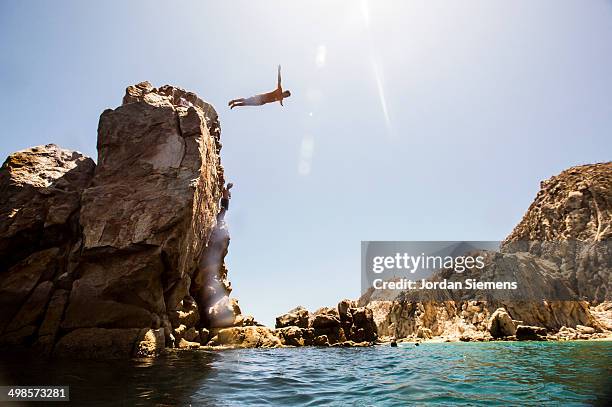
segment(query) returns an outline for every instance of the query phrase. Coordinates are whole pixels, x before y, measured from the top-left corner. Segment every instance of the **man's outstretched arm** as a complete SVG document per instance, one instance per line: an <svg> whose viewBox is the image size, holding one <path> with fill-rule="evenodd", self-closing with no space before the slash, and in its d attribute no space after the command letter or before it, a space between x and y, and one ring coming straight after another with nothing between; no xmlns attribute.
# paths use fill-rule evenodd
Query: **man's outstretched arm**
<svg viewBox="0 0 612 407"><path fill-rule="evenodd" d="M279 65L278 68L278 77L277 88L281 88L281 65Z"/></svg>

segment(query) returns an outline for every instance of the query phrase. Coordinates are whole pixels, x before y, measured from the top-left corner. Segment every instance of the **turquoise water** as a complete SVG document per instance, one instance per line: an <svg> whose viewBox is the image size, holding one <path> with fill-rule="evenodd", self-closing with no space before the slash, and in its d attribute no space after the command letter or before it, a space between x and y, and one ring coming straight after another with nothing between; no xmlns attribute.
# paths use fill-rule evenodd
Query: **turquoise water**
<svg viewBox="0 0 612 407"><path fill-rule="evenodd" d="M82 406L180 405L207 406L321 406L488 405L606 405L610 393L612 370L612 342L493 342L489 343L433 343L420 345L402 344L397 348L382 346L370 348L310 348L254 349L219 351L172 352L157 359L119 362L56 362L52 364L2 361L0 371L2 384L69 384L72 404Z"/></svg>

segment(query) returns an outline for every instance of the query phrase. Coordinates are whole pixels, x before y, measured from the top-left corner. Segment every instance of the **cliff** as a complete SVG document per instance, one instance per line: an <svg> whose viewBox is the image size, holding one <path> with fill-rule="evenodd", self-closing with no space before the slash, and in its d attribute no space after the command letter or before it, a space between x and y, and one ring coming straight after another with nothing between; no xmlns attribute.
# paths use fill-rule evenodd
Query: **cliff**
<svg viewBox="0 0 612 407"><path fill-rule="evenodd" d="M572 300L522 300L518 298L466 300L458 293L447 293L441 298L427 298L404 292L392 301L379 301L375 295L365 295L357 302L343 299L336 307L324 307L312 313L300 307L278 317L275 329L260 326L251 316L243 316L237 300L232 298L225 260L231 238L219 202L225 184L218 117L213 107L190 92L170 86L156 88L145 82L127 88L121 107L101 113L98 129L98 161L51 144L17 152L8 157L0 170L0 351L22 350L61 357L114 358L155 355L167 347L190 349L205 346L251 347L302 346L368 346L381 337L458 340L488 340L493 338L554 339L595 337L612 331L612 308L610 300L612 197L612 163L574 167L542 183L542 188L522 220L503 243L500 253L487 253L488 274L474 277L508 276L526 283L526 291L548 298L558 298L560 293ZM434 278L455 278L442 270Z"/></svg>
<svg viewBox="0 0 612 407"><path fill-rule="evenodd" d="M0 170L0 260L0 298L2 309L0 320L0 346L4 348L29 348L48 354L63 356L124 357L131 354L151 354L167 346L208 340L208 328L233 326L242 322L237 302L229 297L231 290L223 260L229 244L229 233L220 213L219 201L225 181L220 156L220 125L214 108L190 92L170 86L156 88L145 82L128 88L121 107L101 113L98 129L98 163L76 152L64 150L54 145L39 146L10 155Z"/></svg>
<svg viewBox="0 0 612 407"><path fill-rule="evenodd" d="M551 241L568 240L591 241L596 242L609 240L612 236L612 162L607 163L578 166L570 168L540 183L541 188L533 202L520 222L505 240L505 244L518 241Z"/></svg>
<svg viewBox="0 0 612 407"><path fill-rule="evenodd" d="M573 167L541 183L541 189L522 220L503 242L499 253L483 253L487 266L483 272L464 273L460 279L472 277L484 281L492 281L501 275L522 285L514 297L496 298L486 293L476 300L464 300L466 292L456 291L444 292L436 297L417 292L402 292L392 301L381 299L381 293L368 292L360 300L360 305L366 305L373 310L379 335L385 336L429 339L436 336L449 340L487 340L492 338L520 336L520 331L539 332L523 338L586 338L593 334L609 332L612 328L612 309L609 305L612 270L612 252L610 243L612 216L612 163ZM432 280L459 278L456 274L443 270L433 276Z"/></svg>

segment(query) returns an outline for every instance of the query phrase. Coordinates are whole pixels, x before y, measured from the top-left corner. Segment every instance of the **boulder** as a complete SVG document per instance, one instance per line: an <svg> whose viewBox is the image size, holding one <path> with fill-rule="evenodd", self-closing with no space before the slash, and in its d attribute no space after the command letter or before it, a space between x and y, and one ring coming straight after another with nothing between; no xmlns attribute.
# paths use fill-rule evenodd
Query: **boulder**
<svg viewBox="0 0 612 407"><path fill-rule="evenodd" d="M344 322L345 321L352 321L352 317L351 310L352 308L356 308L356 302L348 299L345 299L339 302L337 307L340 319Z"/></svg>
<svg viewBox="0 0 612 407"><path fill-rule="evenodd" d="M277 317L276 318L275 328L282 328L286 327L295 326L301 328L308 328L309 322L309 312L304 308L299 306L286 313Z"/></svg>
<svg viewBox="0 0 612 407"><path fill-rule="evenodd" d="M197 303L189 295L180 302L176 310L170 311L168 312L168 316L169 320L173 326L186 325L184 326L191 327L196 326L200 320L200 316Z"/></svg>
<svg viewBox="0 0 612 407"><path fill-rule="evenodd" d="M585 326L579 324L577 325L576 326L576 330L582 334L591 335L595 333L596 332L595 328L591 327Z"/></svg>
<svg viewBox="0 0 612 407"><path fill-rule="evenodd" d="M195 329L197 328L191 327L184 332L183 337L186 340L192 342L196 342L200 343L200 334L198 330Z"/></svg>
<svg viewBox="0 0 612 407"><path fill-rule="evenodd" d="M160 329L143 329L140 333L141 339L137 341L134 353L134 357L147 357L156 356L164 350L165 346L165 337L163 329L159 328Z"/></svg>
<svg viewBox="0 0 612 407"><path fill-rule="evenodd" d="M290 326L288 327L280 328L276 329L276 334L279 338L283 345L290 346L303 346L312 345L313 340L314 336L314 329L310 328L300 328L296 326Z"/></svg>
<svg viewBox="0 0 612 407"><path fill-rule="evenodd" d="M330 344L327 335L320 335L313 338L313 345L316 346L329 346Z"/></svg>
<svg viewBox="0 0 612 407"><path fill-rule="evenodd" d="M503 337L512 336L516 334L516 328L512 319L504 308L498 308L493 314L489 320L487 327L487 329L493 338L499 338Z"/></svg>
<svg viewBox="0 0 612 407"><path fill-rule="evenodd" d="M374 320L372 309L365 307L360 307L358 308L349 308L352 318L352 325L350 331L349 338L356 342L373 342L378 338L376 324Z"/></svg>
<svg viewBox="0 0 612 407"><path fill-rule="evenodd" d="M268 328L255 326L248 326L246 327L235 327L220 329L214 337L210 341L209 345L214 346L225 346L241 348L270 347L278 347L282 346L281 340Z"/></svg>
<svg viewBox="0 0 612 407"><path fill-rule="evenodd" d="M316 330L319 329L324 329L339 328L341 324L340 318L338 312L335 308L323 307L315 312L311 317L310 322L310 326Z"/></svg>
<svg viewBox="0 0 612 407"><path fill-rule="evenodd" d="M178 343L177 348L182 349L197 349L200 347L200 343L196 342L192 342L185 339L186 338L181 338Z"/></svg>

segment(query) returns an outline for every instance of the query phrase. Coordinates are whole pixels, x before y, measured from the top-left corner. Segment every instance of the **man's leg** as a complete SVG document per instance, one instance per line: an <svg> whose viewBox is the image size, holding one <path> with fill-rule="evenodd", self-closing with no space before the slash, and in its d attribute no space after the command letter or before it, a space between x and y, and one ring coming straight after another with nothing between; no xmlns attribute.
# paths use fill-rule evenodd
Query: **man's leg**
<svg viewBox="0 0 612 407"><path fill-rule="evenodd" d="M244 99L241 100L240 106L259 106L264 104L265 103L263 99L260 95L256 95L258 96L255 96Z"/></svg>

